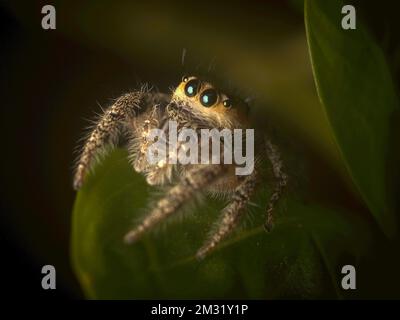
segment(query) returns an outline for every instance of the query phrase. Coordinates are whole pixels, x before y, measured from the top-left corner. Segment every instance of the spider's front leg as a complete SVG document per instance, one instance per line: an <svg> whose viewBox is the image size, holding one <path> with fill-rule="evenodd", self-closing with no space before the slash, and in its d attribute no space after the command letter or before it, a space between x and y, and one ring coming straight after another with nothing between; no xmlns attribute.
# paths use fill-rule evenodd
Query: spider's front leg
<svg viewBox="0 0 400 320"><path fill-rule="evenodd" d="M241 217L245 214L248 203L252 195L254 194L258 177L256 170L250 175L245 178L234 191L231 201L228 205L222 212L222 218L217 229L214 233L213 232L207 241L198 251L196 255L197 259L202 259L213 250L233 231L238 224Z"/></svg>
<svg viewBox="0 0 400 320"><path fill-rule="evenodd" d="M121 128L126 125L129 121L133 119L145 111L151 106L168 102L169 96L164 94L145 91L137 91L125 94L118 98L114 104L106 110L104 114L100 119L89 136L84 145L75 170L73 185L76 191L81 187L88 172L95 158L104 147L109 144L113 145L121 131Z"/></svg>
<svg viewBox="0 0 400 320"><path fill-rule="evenodd" d="M165 196L158 201L153 209L137 227L127 233L124 238L126 243L130 244L136 241L147 232L163 220L167 218L177 211L186 203L190 200L199 192L204 189L210 184L214 182L224 175L227 169L224 165L207 165L189 170L185 177L176 185L170 189Z"/></svg>
<svg viewBox="0 0 400 320"><path fill-rule="evenodd" d="M271 164L272 168L273 175L275 180L275 187L271 196L269 202L267 206L267 214L266 221L263 227L269 232L272 230L274 222L273 215L274 209L283 192L284 189L287 184L288 178L287 174L283 171L283 162L280 153L275 145L266 137L265 142L267 156Z"/></svg>

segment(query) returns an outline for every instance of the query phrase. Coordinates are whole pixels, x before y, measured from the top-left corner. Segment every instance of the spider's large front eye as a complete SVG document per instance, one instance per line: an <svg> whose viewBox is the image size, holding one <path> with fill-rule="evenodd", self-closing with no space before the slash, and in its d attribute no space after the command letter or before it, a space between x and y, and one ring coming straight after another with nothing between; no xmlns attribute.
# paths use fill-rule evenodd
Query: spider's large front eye
<svg viewBox="0 0 400 320"><path fill-rule="evenodd" d="M200 83L199 80L195 79L191 79L193 80L188 81L186 85L185 86L185 93L188 97L192 97L196 95L200 87Z"/></svg>
<svg viewBox="0 0 400 320"><path fill-rule="evenodd" d="M218 97L218 93L213 89L207 89L201 94L200 99L201 104L206 107L210 107L214 105L217 101Z"/></svg>

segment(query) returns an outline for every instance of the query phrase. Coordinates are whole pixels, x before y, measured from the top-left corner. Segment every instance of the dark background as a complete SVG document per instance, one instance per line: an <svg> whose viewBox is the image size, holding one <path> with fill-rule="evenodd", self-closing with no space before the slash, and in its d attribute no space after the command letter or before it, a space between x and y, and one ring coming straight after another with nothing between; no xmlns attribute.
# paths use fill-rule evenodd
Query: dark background
<svg viewBox="0 0 400 320"><path fill-rule="evenodd" d="M188 64L203 69L214 63L222 74L252 93L260 88L267 88L265 95L273 102L277 102L281 109L271 109L271 116L291 135L296 134L309 154L309 160L315 164L311 176L318 180L314 186L316 196L321 201L332 202L365 211L348 189L346 178L338 175L340 164L331 148L331 139L323 128L306 49L302 11L302 1L257 1L218 3L194 2L157 3L109 2L103 1L75 3L63 1L54 2L27 1L0 4L1 42L1 130L2 134L1 171L1 238L2 252L1 267L4 286L11 296L81 298L82 294L70 268L69 245L71 212L75 195L71 185L76 146L90 118L112 99L144 82L152 83L162 90L167 90L179 81L185 68L181 65L182 48L187 48ZM395 18L397 10L395 4L377 6L370 1L362 10L375 35L385 48L395 77L399 71L397 34L387 37L387 29L400 30ZM41 267L46 264L55 265L57 272L57 291L45 291L41 289ZM57 30L41 30L41 7L45 4L54 4L57 11ZM268 84L260 81L255 73L268 69ZM296 114L292 106L300 103L307 108L301 115ZM319 191L324 181L329 181L324 194ZM251 61L245 66L234 61ZM131 33L120 33L129 29Z"/></svg>

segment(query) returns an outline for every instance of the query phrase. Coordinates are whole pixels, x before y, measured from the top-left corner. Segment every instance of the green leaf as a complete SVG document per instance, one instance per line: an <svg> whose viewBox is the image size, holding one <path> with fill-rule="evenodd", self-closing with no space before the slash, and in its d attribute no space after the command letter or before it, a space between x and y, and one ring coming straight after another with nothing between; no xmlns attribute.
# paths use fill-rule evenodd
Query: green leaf
<svg viewBox="0 0 400 320"><path fill-rule="evenodd" d="M292 199L287 199L282 213L278 215L276 228L268 235L261 227L264 217L264 207L268 194L265 188L261 189L250 210L251 222L246 219L247 225L238 231L215 252L202 261L197 261L193 255L201 245L223 206L224 202L208 199L184 216L166 223L165 228L154 232L132 246L125 245L122 240L124 235L134 223L144 215L150 199L156 196L153 189L149 188L142 177L134 172L127 159L127 151L115 150L97 166L77 196L73 211L72 258L75 271L87 297L104 299L155 298L305 298L341 297L342 293L339 287L340 266L344 257L346 263L357 262L370 245L369 231L362 219L353 215L304 204Z"/></svg>
<svg viewBox="0 0 400 320"><path fill-rule="evenodd" d="M354 183L364 201L386 234L393 235L396 229L392 192L388 187L386 167L390 150L389 145L390 119L398 105L393 82L384 55L364 26L361 15L357 15L357 25L356 30L342 30L341 21L344 16L341 12L343 1L305 0L305 20L308 40L314 75L320 100L324 107L338 146Z"/></svg>

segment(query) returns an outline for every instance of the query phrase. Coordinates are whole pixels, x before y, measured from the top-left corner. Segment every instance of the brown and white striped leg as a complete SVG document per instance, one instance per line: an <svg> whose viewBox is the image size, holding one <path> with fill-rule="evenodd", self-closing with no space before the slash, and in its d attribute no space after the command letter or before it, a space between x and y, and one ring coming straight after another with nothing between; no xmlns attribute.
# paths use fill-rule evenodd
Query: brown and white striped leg
<svg viewBox="0 0 400 320"><path fill-rule="evenodd" d="M255 190L257 179L257 175L255 170L252 175L246 177L240 185L236 188L232 197L232 200L226 208L222 212L222 219L216 231L210 237L207 241L198 251L196 255L197 259L202 259L213 250L216 248L219 243L223 240L235 229L244 213L249 201Z"/></svg>
<svg viewBox="0 0 400 320"><path fill-rule="evenodd" d="M168 96L161 94L142 91L135 91L137 92L128 93L118 98L114 104L106 110L89 136L84 145L75 171L73 185L75 190L79 189L82 185L91 165L98 154L103 150L106 145L113 145L120 132L122 125L148 108L148 107L157 103L166 102Z"/></svg>
<svg viewBox="0 0 400 320"><path fill-rule="evenodd" d="M267 155L272 166L272 171L274 176L275 182L275 186L269 201L267 205L267 214L266 221L264 225L265 230L269 232L272 230L274 223L274 217L273 215L276 204L280 198L286 185L287 185L288 178L287 174L283 170L283 164L280 153L275 145L268 139L266 139L266 149Z"/></svg>
<svg viewBox="0 0 400 320"><path fill-rule="evenodd" d="M138 240L145 233L151 229L163 220L167 218L177 211L186 203L194 197L196 193L202 190L222 176L227 169L222 165L208 165L203 167L193 169L187 173L180 183L170 189L164 197L158 201L153 209L137 227L127 233L124 238L126 243L130 244Z"/></svg>

